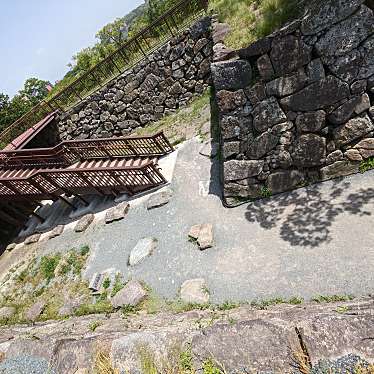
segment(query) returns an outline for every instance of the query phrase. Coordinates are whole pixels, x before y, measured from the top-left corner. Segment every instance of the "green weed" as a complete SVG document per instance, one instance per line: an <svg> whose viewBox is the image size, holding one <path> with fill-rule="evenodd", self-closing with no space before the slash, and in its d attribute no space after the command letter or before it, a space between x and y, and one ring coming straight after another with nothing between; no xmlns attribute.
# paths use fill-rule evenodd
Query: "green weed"
<svg viewBox="0 0 374 374"><path fill-rule="evenodd" d="M359 168L360 172L363 173L369 170L374 169L374 157L372 157L368 159L361 162Z"/></svg>

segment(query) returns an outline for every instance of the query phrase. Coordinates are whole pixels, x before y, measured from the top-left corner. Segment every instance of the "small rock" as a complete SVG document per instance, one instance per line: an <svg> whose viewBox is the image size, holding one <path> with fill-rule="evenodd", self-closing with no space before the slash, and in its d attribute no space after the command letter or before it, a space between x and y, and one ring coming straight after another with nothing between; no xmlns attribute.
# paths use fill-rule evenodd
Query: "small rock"
<svg viewBox="0 0 374 374"><path fill-rule="evenodd" d="M188 236L193 239L197 241L197 245L198 244L200 249L203 250L210 248L213 246L213 228L212 224L198 224L200 225L196 225L192 226L189 232Z"/></svg>
<svg viewBox="0 0 374 374"><path fill-rule="evenodd" d="M84 232L90 225L93 222L94 218L94 214L88 214L84 216L79 220L74 229L75 232Z"/></svg>
<svg viewBox="0 0 374 374"><path fill-rule="evenodd" d="M199 235L197 241L199 246L201 250L204 250L212 247L213 245L213 226L210 224L202 224L201 227Z"/></svg>
<svg viewBox="0 0 374 374"><path fill-rule="evenodd" d="M195 279L185 281L181 287L180 296L182 301L186 303L195 304L205 304L209 302L209 292L207 288L205 280L201 278Z"/></svg>
<svg viewBox="0 0 374 374"><path fill-rule="evenodd" d="M197 240L201 230L202 225L195 225L193 226L192 226L189 232L188 236L193 239L196 240Z"/></svg>
<svg viewBox="0 0 374 374"><path fill-rule="evenodd" d="M16 312L16 309L14 307L6 306L0 308L0 321L3 320L7 320L13 316Z"/></svg>
<svg viewBox="0 0 374 374"><path fill-rule="evenodd" d="M110 209L106 212L105 220L106 224L111 223L115 221L122 220L127 214L130 208L130 204L127 202L123 202Z"/></svg>
<svg viewBox="0 0 374 374"><path fill-rule="evenodd" d="M61 235L63 233L64 229L64 225L59 225L55 227L51 232L49 236L49 239L51 239Z"/></svg>
<svg viewBox="0 0 374 374"><path fill-rule="evenodd" d="M34 304L26 311L25 315L26 319L31 321L34 322L42 313L46 305L47 304L43 301L39 301Z"/></svg>
<svg viewBox="0 0 374 374"><path fill-rule="evenodd" d="M169 203L170 200L172 196L172 190L168 188L168 189L165 190L155 194L151 196L150 197L147 202L147 209L149 210L163 206Z"/></svg>
<svg viewBox="0 0 374 374"><path fill-rule="evenodd" d="M13 243L9 244L6 248L6 250L10 252L11 251L15 249L16 245L16 243Z"/></svg>
<svg viewBox="0 0 374 374"><path fill-rule="evenodd" d="M360 153L357 149L348 149L344 154L344 155L348 160L353 161L362 161L363 159Z"/></svg>
<svg viewBox="0 0 374 374"><path fill-rule="evenodd" d="M131 280L126 284L124 288L117 293L111 300L113 307L117 308L128 305L131 306L136 306L146 298L147 294L146 290L143 287L139 282L135 280Z"/></svg>
<svg viewBox="0 0 374 374"><path fill-rule="evenodd" d="M41 236L41 234L39 233L28 237L24 242L24 244L28 245L38 242Z"/></svg>
<svg viewBox="0 0 374 374"><path fill-rule="evenodd" d="M145 238L140 240L131 252L130 255L129 260L129 264L130 266L134 266L138 264L144 260L147 257L151 255L157 246L157 239L153 238Z"/></svg>

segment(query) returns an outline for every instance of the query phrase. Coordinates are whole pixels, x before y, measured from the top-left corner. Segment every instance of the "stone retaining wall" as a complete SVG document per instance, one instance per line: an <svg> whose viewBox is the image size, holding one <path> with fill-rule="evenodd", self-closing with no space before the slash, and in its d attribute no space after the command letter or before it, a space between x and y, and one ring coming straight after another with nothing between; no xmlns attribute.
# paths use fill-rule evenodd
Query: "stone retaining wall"
<svg viewBox="0 0 374 374"><path fill-rule="evenodd" d="M207 86L210 80L210 66L212 58L212 45L210 28L211 24L210 18L206 17L199 21L180 36L174 38L133 69L125 73L75 107L61 118L58 125L60 140L96 138L117 136L130 134L134 129L148 125L184 105L195 95L200 95Z"/></svg>
<svg viewBox="0 0 374 374"><path fill-rule="evenodd" d="M372 5L361 0L331 0L324 3L301 19L292 22L279 31L243 49L236 51L237 59L213 64L212 71L220 117L221 142L223 156L224 194L228 203L243 199L263 197L295 188L312 182L321 181L358 172L361 162L374 155L374 109L372 105L374 97L374 19Z"/></svg>

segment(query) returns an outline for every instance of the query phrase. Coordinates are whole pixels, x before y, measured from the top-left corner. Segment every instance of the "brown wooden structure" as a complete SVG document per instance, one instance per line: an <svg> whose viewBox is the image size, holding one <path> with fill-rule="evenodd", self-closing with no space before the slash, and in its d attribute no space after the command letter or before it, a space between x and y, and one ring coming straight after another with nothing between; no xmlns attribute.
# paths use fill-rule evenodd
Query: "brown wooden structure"
<svg viewBox="0 0 374 374"><path fill-rule="evenodd" d="M92 194L117 196L122 193L126 193L130 195L167 183L158 166L158 158L171 152L173 148L162 132L151 136L110 138L106 139L65 141L52 148L9 150L0 152L0 233L7 235L16 227L22 227L30 213L43 222L43 218L34 213L35 208L41 200L49 199L54 200L60 199L74 208L66 197L75 196L86 205L88 204L83 195Z"/></svg>

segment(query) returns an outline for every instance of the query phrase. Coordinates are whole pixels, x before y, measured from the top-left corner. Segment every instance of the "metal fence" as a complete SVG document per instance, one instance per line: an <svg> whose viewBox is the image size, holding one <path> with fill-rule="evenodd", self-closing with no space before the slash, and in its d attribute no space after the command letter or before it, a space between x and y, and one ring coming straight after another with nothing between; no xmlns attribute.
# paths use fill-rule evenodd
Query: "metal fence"
<svg viewBox="0 0 374 374"><path fill-rule="evenodd" d="M164 44L171 38L179 34L190 26L207 10L209 0L182 0L147 27L126 42L120 47L95 66L78 78L72 83L54 96L47 100L43 101L32 109L0 134L0 147L4 147L14 139L53 111L58 110L63 112L80 102L112 80L132 68Z"/></svg>

